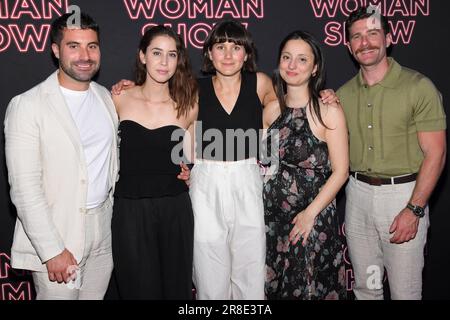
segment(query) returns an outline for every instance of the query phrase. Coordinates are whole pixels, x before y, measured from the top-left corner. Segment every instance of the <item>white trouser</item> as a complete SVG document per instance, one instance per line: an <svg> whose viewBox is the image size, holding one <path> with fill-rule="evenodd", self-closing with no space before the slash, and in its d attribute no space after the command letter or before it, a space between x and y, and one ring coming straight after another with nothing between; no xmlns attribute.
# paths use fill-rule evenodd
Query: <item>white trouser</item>
<svg viewBox="0 0 450 320"><path fill-rule="evenodd" d="M265 235L264 212L262 197L262 179L259 168L254 159L234 162L197 161L191 173L191 180L190 193L194 215L194 259L193 280L197 290L197 299L203 300L208 299L264 299L265 251Z"/></svg>
<svg viewBox="0 0 450 320"><path fill-rule="evenodd" d="M386 268L391 295L393 300L414 300L421 299L422 291L422 272L424 264L424 251L429 223L428 206L426 210L426 216L420 219L417 235L413 240L400 244L394 244L389 241L393 234L389 233L390 226L400 211L405 208L413 192L415 182L392 185L373 186L350 177L346 190L346 207L345 224L346 236L350 259L354 270L355 282L353 290L357 299L383 300L383 289L379 280L383 279L384 268Z"/></svg>
<svg viewBox="0 0 450 320"><path fill-rule="evenodd" d="M79 264L81 275L81 289L71 289L66 283L50 282L47 272L33 272L32 274L37 296L36 300L99 300L103 299L108 286L113 267L111 247L111 228L112 206L111 200L108 198L102 206L88 210L85 219L85 247L82 260Z"/></svg>

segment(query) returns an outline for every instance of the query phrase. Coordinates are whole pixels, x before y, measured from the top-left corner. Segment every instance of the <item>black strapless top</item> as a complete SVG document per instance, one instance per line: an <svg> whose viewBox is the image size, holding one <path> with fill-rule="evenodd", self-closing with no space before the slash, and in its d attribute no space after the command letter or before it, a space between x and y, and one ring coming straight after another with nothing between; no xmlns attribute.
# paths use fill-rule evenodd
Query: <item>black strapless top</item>
<svg viewBox="0 0 450 320"><path fill-rule="evenodd" d="M182 153L182 134L178 135L179 140L175 141L171 141L172 133L176 130L180 130L184 135L184 129L174 125L165 126L154 129L149 129L132 120L125 120L120 122L119 128L120 148L120 169L119 180L116 184L115 192L115 196L129 198L145 198L177 195L188 190L188 188L184 181L178 179L177 176L181 170L179 164L172 161L172 151L176 148L181 152L176 152L177 157L181 159Z"/></svg>

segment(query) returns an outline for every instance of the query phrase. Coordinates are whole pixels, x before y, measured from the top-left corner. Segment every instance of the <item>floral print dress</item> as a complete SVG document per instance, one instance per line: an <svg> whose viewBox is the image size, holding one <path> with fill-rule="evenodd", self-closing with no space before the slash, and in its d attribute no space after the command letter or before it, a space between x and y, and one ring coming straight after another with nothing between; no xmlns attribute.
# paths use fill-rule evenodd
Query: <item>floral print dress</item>
<svg viewBox="0 0 450 320"><path fill-rule="evenodd" d="M331 299L346 299L345 276L345 267L343 253L343 243L339 230L339 224L335 201L330 204L318 215L305 247L302 246L302 238L294 246L289 240L289 234L293 227L292 221L296 215L307 207L314 199L331 174L331 166L328 156L328 148L326 143L316 138L311 131L306 114L306 108L291 108L287 107L268 130L269 135L275 129L279 130L279 162L278 167L274 174L265 178L263 198L264 196L267 253L266 258L266 279L265 290L267 299L300 299L304 300ZM267 144L269 151L271 142L269 137Z"/></svg>

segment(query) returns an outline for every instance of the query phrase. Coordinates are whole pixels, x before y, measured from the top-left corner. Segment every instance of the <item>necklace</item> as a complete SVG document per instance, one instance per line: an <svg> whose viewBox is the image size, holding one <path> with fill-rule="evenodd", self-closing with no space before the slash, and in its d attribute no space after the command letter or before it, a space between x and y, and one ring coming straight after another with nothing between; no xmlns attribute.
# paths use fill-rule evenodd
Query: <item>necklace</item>
<svg viewBox="0 0 450 320"><path fill-rule="evenodd" d="M302 103L292 103L294 102L290 100L292 99L289 99L288 95L285 95L285 101L286 105L290 107L292 109L296 109L305 108L309 105L309 101L304 102L303 100Z"/></svg>
<svg viewBox="0 0 450 320"><path fill-rule="evenodd" d="M163 103L169 102L172 98L169 96L167 99L159 101L153 101L149 98L146 95L144 91L143 87L141 87L141 92L143 96L145 99L146 100L150 103L154 104Z"/></svg>

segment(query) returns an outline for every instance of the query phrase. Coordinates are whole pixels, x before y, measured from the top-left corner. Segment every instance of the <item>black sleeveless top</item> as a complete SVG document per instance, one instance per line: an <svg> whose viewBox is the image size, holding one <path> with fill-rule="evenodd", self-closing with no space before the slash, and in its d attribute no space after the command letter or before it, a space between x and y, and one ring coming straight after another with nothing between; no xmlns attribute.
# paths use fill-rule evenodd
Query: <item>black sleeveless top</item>
<svg viewBox="0 0 450 320"><path fill-rule="evenodd" d="M257 78L256 73L250 73L242 72L240 92L234 107L230 115L225 111L215 93L213 84L212 77L204 78L198 80L199 86L199 110L196 134L197 147L196 152L198 158L203 159L219 161L235 161L242 160L254 157L258 158L260 135L260 131L263 127L262 120L262 106L257 93ZM200 132L202 140L198 140ZM220 134L222 138L216 138Z"/></svg>
<svg viewBox="0 0 450 320"><path fill-rule="evenodd" d="M171 156L173 148L179 147L180 152L175 153L179 156L182 152L181 148L182 146L181 141L171 141L171 137L174 130L184 130L174 125L165 126L155 129L149 129L132 120L122 120L119 125L120 149L120 169L119 180L116 184L115 196L129 198L143 198L158 197L176 195L188 190L188 188L184 181L178 179L177 176L181 171L179 163L173 163Z"/></svg>

